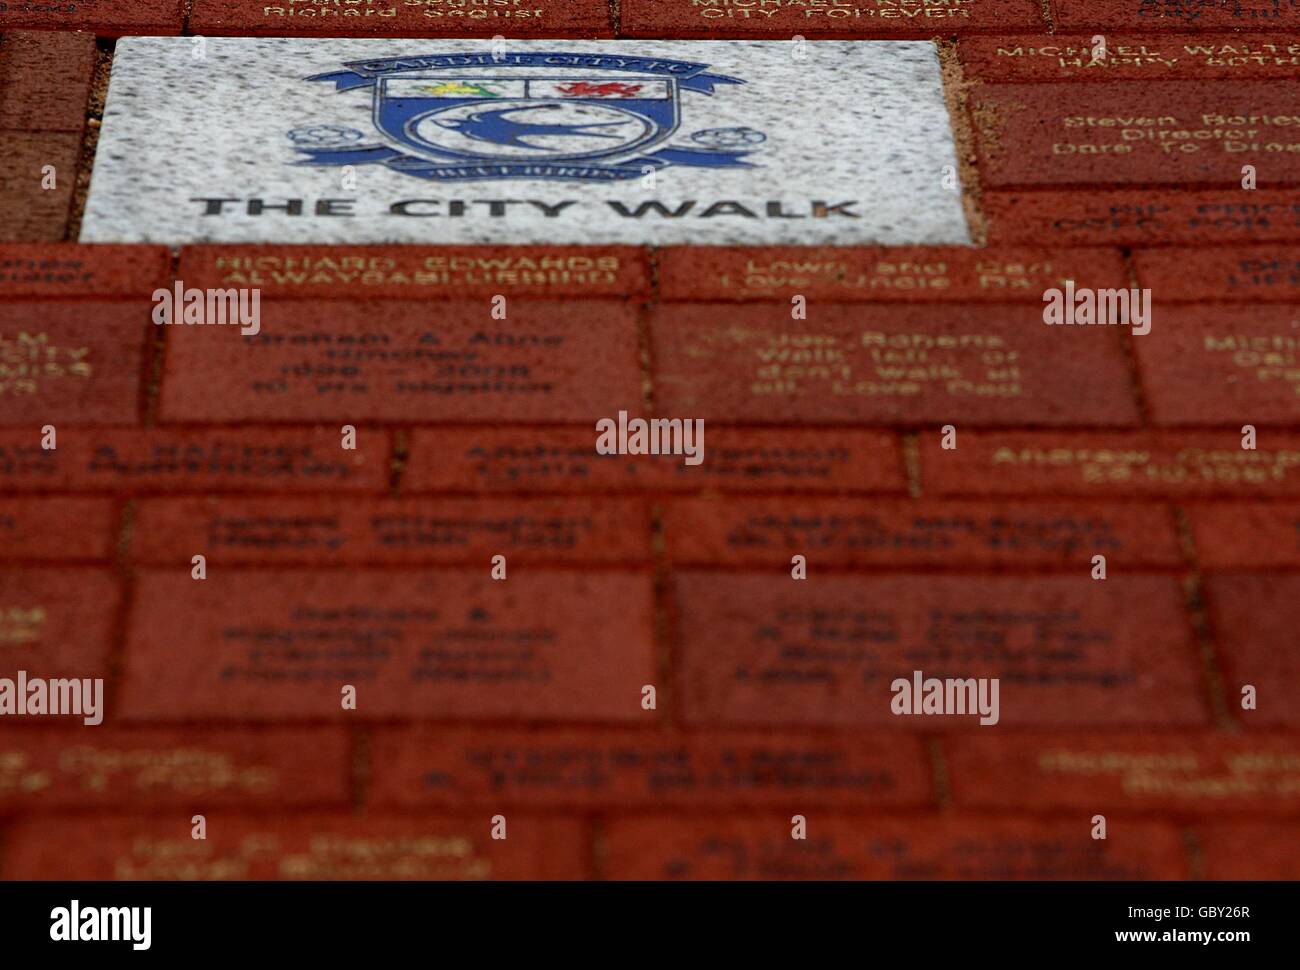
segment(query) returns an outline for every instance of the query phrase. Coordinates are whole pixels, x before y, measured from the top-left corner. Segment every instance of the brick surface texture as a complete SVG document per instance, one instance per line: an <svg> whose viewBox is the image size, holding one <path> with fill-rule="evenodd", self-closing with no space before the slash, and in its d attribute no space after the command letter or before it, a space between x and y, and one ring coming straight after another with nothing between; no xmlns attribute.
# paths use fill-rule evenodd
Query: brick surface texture
<svg viewBox="0 0 1300 970"><path fill-rule="evenodd" d="M65 716L0 716L0 879L761 879L1299 879L1300 868L1300 167L1300 5L1290 0L1164 3L1122 0L837 0L766 4L665 0L257 2L246 0L0 1L0 677L102 678L104 723ZM154 34L311 37L659 38L733 42L933 38L940 53L974 247L154 245L79 245L76 240L116 37ZM260 290L262 328L152 326L153 292L175 285ZM619 415L705 421L704 458L599 454L595 421ZM999 680L998 721L895 711L892 682L912 675ZM1149 290L1152 328L1043 325L1045 290ZM210 839L190 838L193 813L208 817ZM1107 840L1090 837L1092 815L1108 816ZM809 839L791 838L791 816L808 818ZM491 837L497 813L509 816L509 839Z"/></svg>

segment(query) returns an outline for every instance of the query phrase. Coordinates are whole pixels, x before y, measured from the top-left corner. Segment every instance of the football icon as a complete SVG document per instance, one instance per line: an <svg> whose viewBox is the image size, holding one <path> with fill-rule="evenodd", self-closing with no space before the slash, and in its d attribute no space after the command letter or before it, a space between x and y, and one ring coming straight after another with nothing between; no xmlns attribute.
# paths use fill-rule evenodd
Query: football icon
<svg viewBox="0 0 1300 970"><path fill-rule="evenodd" d="M325 124L293 129L286 134L295 145L317 147L350 145L365 138L363 131L342 126Z"/></svg>
<svg viewBox="0 0 1300 970"><path fill-rule="evenodd" d="M693 142L712 149L734 149L761 144L767 139L764 133L748 127L723 128L707 129L695 132L690 137Z"/></svg>

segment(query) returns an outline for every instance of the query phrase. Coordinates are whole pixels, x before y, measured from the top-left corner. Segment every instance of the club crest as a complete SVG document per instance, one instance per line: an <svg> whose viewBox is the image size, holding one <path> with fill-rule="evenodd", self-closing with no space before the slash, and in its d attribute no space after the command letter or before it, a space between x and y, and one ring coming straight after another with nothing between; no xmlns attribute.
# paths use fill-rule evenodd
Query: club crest
<svg viewBox="0 0 1300 970"><path fill-rule="evenodd" d="M287 134L297 150L307 155L297 164L323 166L378 164L414 177L439 181L520 179L618 182L676 165L712 168L752 168L747 158L766 138L750 128L705 128L684 137L681 133L683 101L714 95L716 86L744 84L740 79L706 73L708 65L655 58L555 52L483 53L431 55L344 64L347 70L314 76L307 81L335 83L337 92L370 91L374 135L343 126L317 125L294 129Z"/></svg>

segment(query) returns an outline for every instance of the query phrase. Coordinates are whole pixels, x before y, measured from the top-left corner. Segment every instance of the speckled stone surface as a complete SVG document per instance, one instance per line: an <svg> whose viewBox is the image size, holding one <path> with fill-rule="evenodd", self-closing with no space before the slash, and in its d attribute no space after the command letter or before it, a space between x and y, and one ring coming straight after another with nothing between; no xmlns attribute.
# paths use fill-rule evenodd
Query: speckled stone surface
<svg viewBox="0 0 1300 970"><path fill-rule="evenodd" d="M936 50L930 42L820 42L514 41L494 50L489 41L134 37L119 41L81 239L88 242L314 242L738 244L969 243Z"/></svg>

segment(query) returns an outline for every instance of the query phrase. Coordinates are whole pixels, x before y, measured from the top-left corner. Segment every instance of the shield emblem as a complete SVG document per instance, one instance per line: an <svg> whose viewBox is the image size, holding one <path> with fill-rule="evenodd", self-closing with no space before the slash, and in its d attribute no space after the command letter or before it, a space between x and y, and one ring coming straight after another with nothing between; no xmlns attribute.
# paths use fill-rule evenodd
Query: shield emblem
<svg viewBox="0 0 1300 970"><path fill-rule="evenodd" d="M678 93L675 79L635 77L452 77L440 76L383 78L375 88L374 125L388 137L429 158L470 162L516 162L582 159L639 151L670 136L678 124Z"/></svg>

